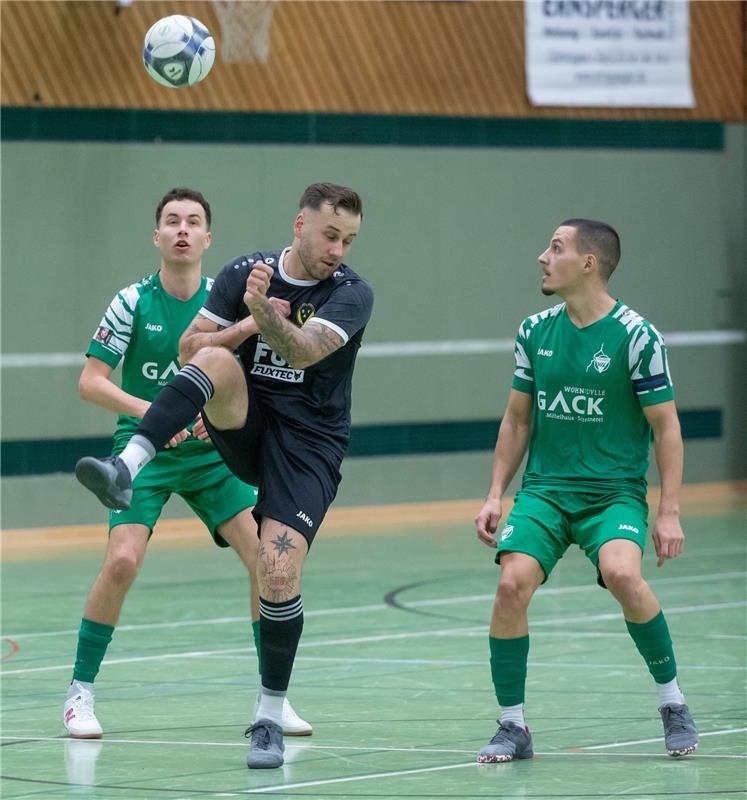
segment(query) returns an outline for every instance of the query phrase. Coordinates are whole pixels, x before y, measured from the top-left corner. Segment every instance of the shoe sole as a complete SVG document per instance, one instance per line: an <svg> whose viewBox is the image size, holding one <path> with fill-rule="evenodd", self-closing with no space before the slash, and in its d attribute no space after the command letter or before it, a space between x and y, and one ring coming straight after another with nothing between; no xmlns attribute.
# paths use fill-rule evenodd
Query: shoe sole
<svg viewBox="0 0 747 800"><path fill-rule="evenodd" d="M109 477L101 471L96 461L88 461L84 459L76 465L75 472L76 479L86 488L90 490L105 507L115 510L128 510L131 503L120 496L113 496L109 491L110 484Z"/></svg>
<svg viewBox="0 0 747 800"><path fill-rule="evenodd" d="M515 760L529 759L533 758L533 752L521 755L491 756L478 756L477 763L504 763Z"/></svg>
<svg viewBox="0 0 747 800"><path fill-rule="evenodd" d="M103 732L99 733L82 734L78 734L68 731L69 737L76 740L82 740L101 739L103 736Z"/></svg>
<svg viewBox="0 0 747 800"><path fill-rule="evenodd" d="M672 750L667 750L668 754L672 757L680 757L688 755L696 751L698 746L697 742L695 745L689 747Z"/></svg>
<svg viewBox="0 0 747 800"><path fill-rule="evenodd" d="M282 767L284 762L280 761L279 763L271 763L254 764L247 762L247 767L250 769L273 769Z"/></svg>
<svg viewBox="0 0 747 800"><path fill-rule="evenodd" d="M298 737L311 736L313 733L313 729L309 728L310 729L290 730L283 728L283 736Z"/></svg>

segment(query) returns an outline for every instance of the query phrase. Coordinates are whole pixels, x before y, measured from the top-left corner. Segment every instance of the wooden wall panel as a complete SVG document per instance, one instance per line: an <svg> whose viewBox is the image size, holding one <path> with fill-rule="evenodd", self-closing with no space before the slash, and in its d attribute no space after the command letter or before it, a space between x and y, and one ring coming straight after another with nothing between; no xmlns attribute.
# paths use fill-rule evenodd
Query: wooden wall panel
<svg viewBox="0 0 747 800"><path fill-rule="evenodd" d="M274 9L269 62L226 64L218 57L213 72L202 85L175 91L152 82L142 67L140 51L143 34L156 18L177 12L198 17L213 31L220 51L221 28L209 0L169 2L138 0L115 15L115 0L61 0L4 0L0 5L0 99L3 105L27 105L120 108L450 115L458 116L745 120L745 3L732 0L701 0L691 3L691 44L692 76L697 105L695 109L532 108L526 96L524 73L523 3L512 0L392 1L375 0L281 0Z"/></svg>

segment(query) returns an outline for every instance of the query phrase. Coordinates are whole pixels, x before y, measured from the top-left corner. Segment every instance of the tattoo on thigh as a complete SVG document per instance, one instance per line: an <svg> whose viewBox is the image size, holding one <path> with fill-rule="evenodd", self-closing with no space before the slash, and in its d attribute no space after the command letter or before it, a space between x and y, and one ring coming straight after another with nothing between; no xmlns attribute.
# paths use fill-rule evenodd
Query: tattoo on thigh
<svg viewBox="0 0 747 800"><path fill-rule="evenodd" d="M287 531L283 531L283 533L277 537L271 542L278 554L281 555L288 552L292 549L296 549L295 545L291 542Z"/></svg>

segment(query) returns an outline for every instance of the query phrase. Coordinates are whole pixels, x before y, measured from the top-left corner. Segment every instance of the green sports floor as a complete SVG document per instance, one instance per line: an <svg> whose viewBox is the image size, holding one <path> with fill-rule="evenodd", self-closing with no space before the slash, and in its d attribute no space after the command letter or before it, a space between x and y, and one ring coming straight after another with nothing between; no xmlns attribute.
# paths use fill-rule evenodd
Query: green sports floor
<svg viewBox="0 0 747 800"><path fill-rule="evenodd" d="M665 756L654 688L611 597L595 585L594 570L577 550L570 551L532 603L527 712L536 754L533 760L493 765L475 764L476 751L494 734L496 709L487 659L487 625L497 574L490 551L476 542L469 514L416 514L377 525L377 512L319 535L307 563L304 580L305 627L289 695L297 711L314 725L313 737L286 738L286 766L276 771L249 771L245 765L247 742L243 737L255 698L257 665L248 618L248 581L233 553L216 549L204 535L158 541L158 529L142 572L130 595L97 682L97 714L106 731L103 741L71 741L64 736L62 713L83 602L101 560L102 535L94 547L56 547L67 532L52 531L34 547L4 555L2 574L2 798L145 799L220 798L256 795L279 798L554 798L719 799L747 797L745 506L743 493L720 501L686 506L686 553L657 570L652 551L646 554L645 571L666 612L674 640L682 685L702 736L697 754L679 761ZM4 544L33 532L6 532Z"/></svg>

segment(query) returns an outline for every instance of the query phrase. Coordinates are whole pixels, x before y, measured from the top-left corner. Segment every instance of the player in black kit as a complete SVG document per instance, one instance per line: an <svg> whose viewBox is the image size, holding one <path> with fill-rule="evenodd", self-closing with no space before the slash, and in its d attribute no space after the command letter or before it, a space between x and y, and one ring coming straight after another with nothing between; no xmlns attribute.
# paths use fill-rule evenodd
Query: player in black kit
<svg viewBox="0 0 747 800"><path fill-rule="evenodd" d="M357 192L331 183L315 183L304 191L294 223L292 245L282 251L256 252L228 263L218 275L206 303L181 339L180 362L185 365L157 396L120 458L88 459L87 485L107 506L127 508L133 477L174 435L200 414L215 445L234 474L260 488L254 512L261 532L257 574L260 593L261 691L254 724L246 731L252 742L246 762L250 768L275 768L283 764L282 709L303 624L301 573L308 550L342 479L339 470L349 440L352 373L365 326L371 315L374 296L370 285L343 263L362 221L362 204Z"/></svg>

